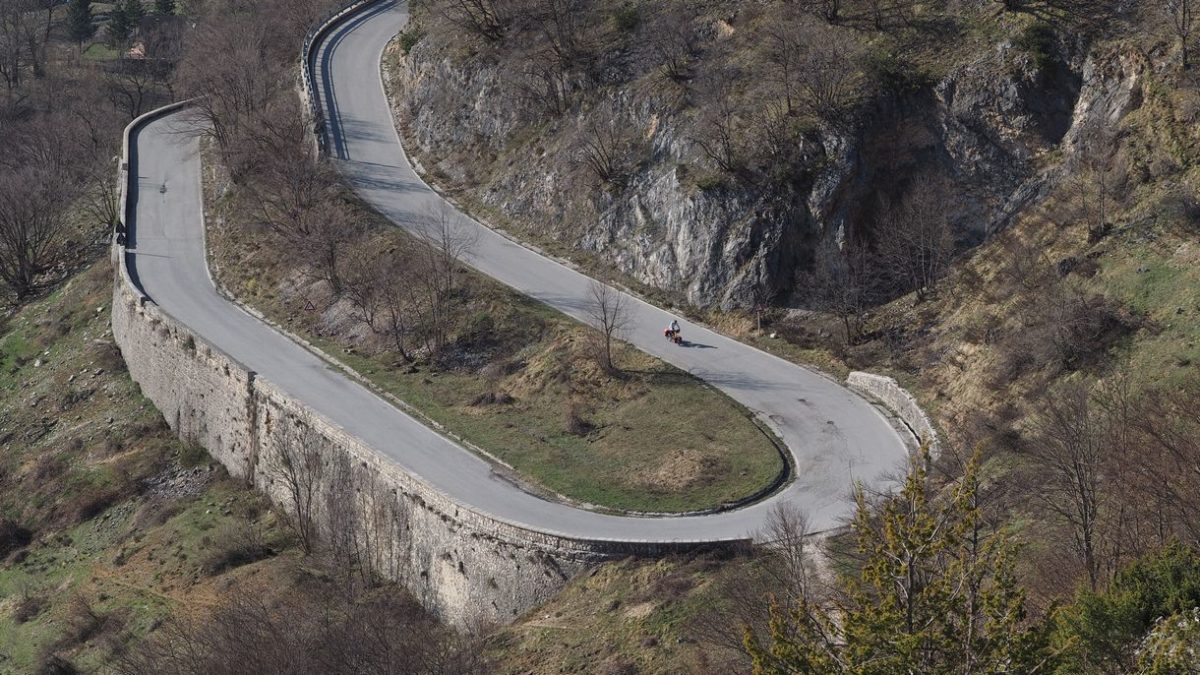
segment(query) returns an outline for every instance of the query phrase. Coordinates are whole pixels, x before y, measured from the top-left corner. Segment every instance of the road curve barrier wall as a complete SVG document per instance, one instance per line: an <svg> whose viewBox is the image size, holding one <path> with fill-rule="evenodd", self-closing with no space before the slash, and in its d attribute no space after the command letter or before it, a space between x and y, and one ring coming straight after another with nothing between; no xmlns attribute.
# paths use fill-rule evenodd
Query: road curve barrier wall
<svg viewBox="0 0 1200 675"><path fill-rule="evenodd" d="M123 223L118 227L111 251L114 270L112 329L131 376L181 438L201 445L232 474L264 491L283 512L311 529L323 543L385 577L405 584L429 609L456 627L506 622L551 597L574 575L599 562L634 555L656 555L705 547L744 548L747 540L702 543L589 540L537 531L496 519L463 506L389 460L342 429L312 412L285 392L212 345L159 307L136 285L128 272L124 233L137 204L127 204L130 181L136 180L136 132L149 121L180 109L181 104L144 115L127 127L121 173Z"/></svg>
<svg viewBox="0 0 1200 675"><path fill-rule="evenodd" d="M849 373L846 383L848 387L879 402L906 424L921 444L926 445L931 452L936 454L940 448L940 441L934 426L913 395L903 388L893 378L865 372L857 371Z"/></svg>
<svg viewBox="0 0 1200 675"><path fill-rule="evenodd" d="M353 0L346 4L334 8L312 27L305 36L301 51L301 89L300 94L305 103L309 113L318 154L324 155L327 149L324 128L324 118L315 89L315 80L312 50L332 28L345 19L367 7L383 0Z"/></svg>

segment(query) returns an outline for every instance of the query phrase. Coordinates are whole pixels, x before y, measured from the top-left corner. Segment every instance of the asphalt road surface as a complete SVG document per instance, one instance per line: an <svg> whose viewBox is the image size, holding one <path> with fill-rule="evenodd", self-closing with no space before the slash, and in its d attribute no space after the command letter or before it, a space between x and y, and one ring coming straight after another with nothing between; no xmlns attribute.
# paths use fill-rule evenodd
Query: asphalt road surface
<svg viewBox="0 0 1200 675"><path fill-rule="evenodd" d="M758 535L773 507L787 501L807 514L814 531L836 526L850 513L853 481L874 485L902 467L909 447L890 421L870 403L823 376L682 320L687 346L670 345L661 334L673 316L630 296L628 340L638 347L706 380L769 421L787 445L795 464L795 480L767 499L740 509L704 516L628 517L606 515L540 499L496 475L485 461L410 417L217 294L206 267L198 139L188 132L186 114L178 114L150 123L135 137L136 205L129 256L130 273L152 300L225 352L410 471L462 503L494 517L542 531L576 537L638 541L712 541ZM329 150L346 178L368 202L399 225L417 233L426 233L435 215L450 207L415 175L399 143L381 85L379 63L385 44L408 20L404 5L390 2L377 5L330 32L317 51L317 89L328 120ZM581 320L586 319L592 280L454 212L454 227L476 239L466 262L497 280Z"/></svg>

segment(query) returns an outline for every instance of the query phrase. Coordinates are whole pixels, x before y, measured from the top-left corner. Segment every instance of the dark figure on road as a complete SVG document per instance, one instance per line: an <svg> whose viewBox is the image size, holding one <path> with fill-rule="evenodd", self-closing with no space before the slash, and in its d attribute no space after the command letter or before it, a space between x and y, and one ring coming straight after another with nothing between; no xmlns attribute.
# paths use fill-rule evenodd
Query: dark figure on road
<svg viewBox="0 0 1200 675"><path fill-rule="evenodd" d="M668 328L664 330L664 336L676 344L681 344L682 340L679 322L673 319Z"/></svg>

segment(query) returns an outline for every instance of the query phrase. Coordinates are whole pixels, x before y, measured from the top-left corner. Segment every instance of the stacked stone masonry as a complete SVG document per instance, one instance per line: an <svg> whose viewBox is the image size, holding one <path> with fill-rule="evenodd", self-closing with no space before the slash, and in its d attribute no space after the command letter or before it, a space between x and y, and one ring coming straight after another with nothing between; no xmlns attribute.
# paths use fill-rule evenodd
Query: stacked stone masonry
<svg viewBox="0 0 1200 675"><path fill-rule="evenodd" d="M657 555L697 547L693 544L583 540L534 531L491 518L460 505L403 470L338 427L318 417L276 387L194 335L127 283L119 271L115 276L112 319L114 335L134 379L180 437L203 447L232 474L260 489L293 518L300 502L323 542L349 548L379 575L404 583L429 609L456 626L506 622L555 594L575 574L599 562L631 555ZM299 446L318 449L319 462L303 466L307 472L297 479L295 455ZM308 486L309 500L296 500L296 484ZM124 251L114 250L118 269Z"/></svg>
<svg viewBox="0 0 1200 675"><path fill-rule="evenodd" d="M846 386L877 401L897 416L912 432L920 443L926 446L934 455L940 449L938 435L932 423L913 395L903 388L893 378L859 371L849 373Z"/></svg>
<svg viewBox="0 0 1200 675"><path fill-rule="evenodd" d="M129 276L122 236L116 237L112 251L114 270L112 329L131 376L180 437L204 447L230 474L259 488L294 519L300 506L321 541L350 553L377 574L405 584L423 604L449 623L461 627L506 622L550 598L574 575L602 561L634 555L658 555L699 546L691 543L584 540L531 530L470 510L401 468L348 433L320 417L168 315L142 292ZM127 128L124 174L128 165L129 144L140 126L175 107L142 117ZM741 548L749 541L734 541L719 546ZM297 452L309 452L300 463Z"/></svg>

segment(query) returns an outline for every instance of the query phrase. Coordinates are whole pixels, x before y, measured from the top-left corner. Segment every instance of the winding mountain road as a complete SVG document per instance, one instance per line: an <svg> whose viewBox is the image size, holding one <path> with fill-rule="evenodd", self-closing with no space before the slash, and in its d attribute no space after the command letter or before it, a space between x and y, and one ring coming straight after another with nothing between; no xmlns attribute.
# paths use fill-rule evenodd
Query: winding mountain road
<svg viewBox="0 0 1200 675"><path fill-rule="evenodd" d="M222 350L460 503L502 520L550 533L585 538L637 541L712 541L743 538L760 532L772 507L791 502L807 513L814 531L836 526L849 512L852 481L873 484L901 466L908 452L905 440L876 407L828 378L695 325L683 324L691 348L669 345L660 334L672 315L630 296L629 340L640 348L711 383L769 421L787 445L794 460L795 480L763 501L736 510L703 516L627 517L602 514L537 498L498 476L485 461L412 418L284 336L221 297L214 288L206 264L198 139L187 131L186 112L149 122L133 139L131 170L137 175L127 261L132 276L153 301ZM364 199L399 226L421 234L444 201L414 173L400 145L382 87L379 64L385 45L407 22L406 6L395 1L374 5L331 30L315 49L318 100L326 115L330 154L339 169ZM463 216L453 226L478 238L466 262L511 287L583 321L592 280Z"/></svg>

